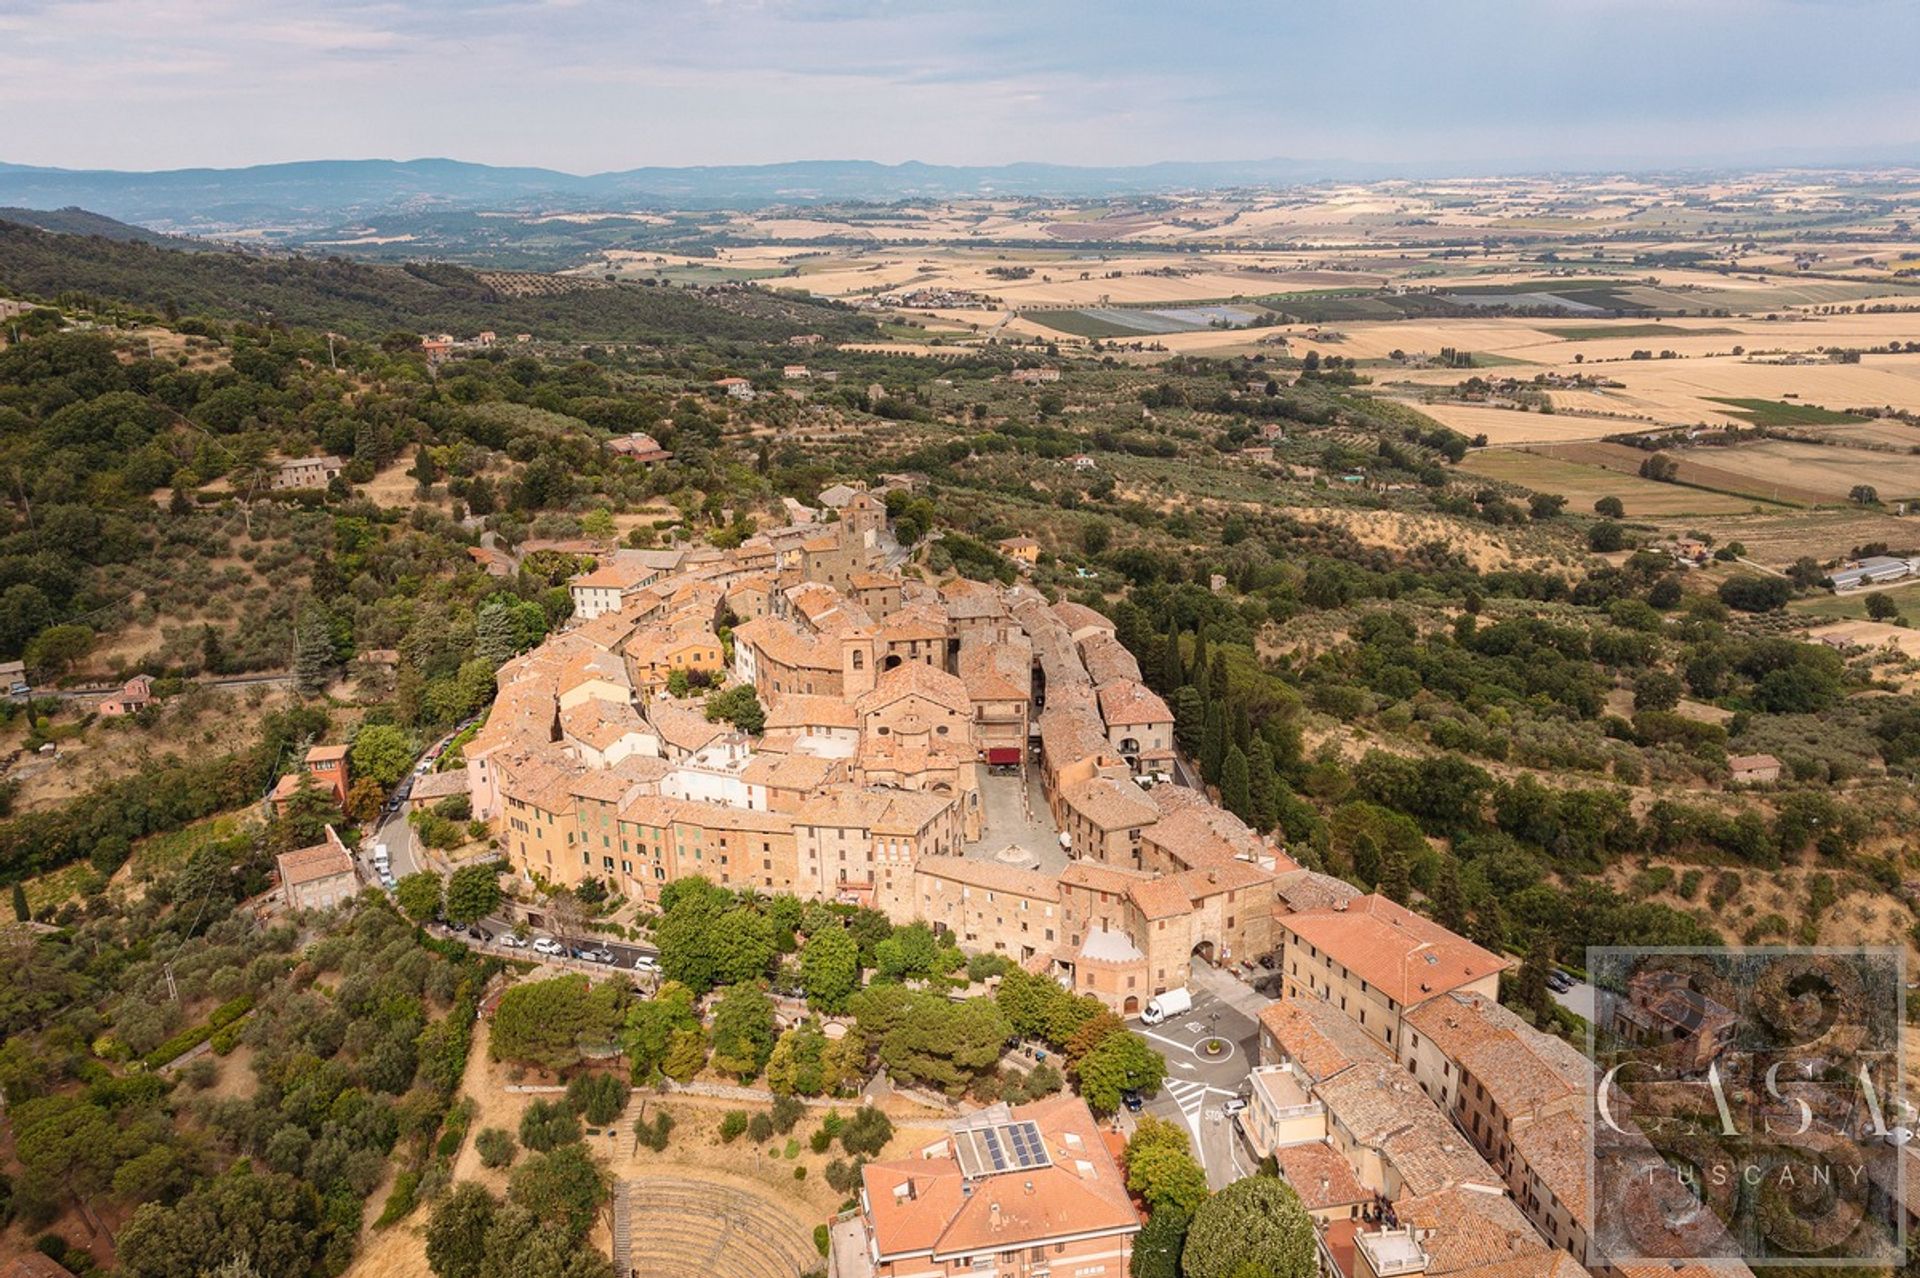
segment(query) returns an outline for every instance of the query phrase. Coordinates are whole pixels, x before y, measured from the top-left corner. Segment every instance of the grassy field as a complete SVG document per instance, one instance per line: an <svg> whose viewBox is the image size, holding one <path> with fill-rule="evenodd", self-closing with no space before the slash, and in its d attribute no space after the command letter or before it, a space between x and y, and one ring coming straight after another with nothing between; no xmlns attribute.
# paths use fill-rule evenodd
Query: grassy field
<svg viewBox="0 0 1920 1278"><path fill-rule="evenodd" d="M1758 504L1752 500L1723 493L1656 482L1587 464L1517 449L1483 449L1470 454L1458 468L1464 472L1518 485L1534 492L1566 496L1569 510L1584 513L1592 510L1594 502L1605 496L1619 497L1630 517L1730 514L1751 511Z"/></svg>
<svg viewBox="0 0 1920 1278"><path fill-rule="evenodd" d="M100 876L87 862L79 862L25 881L24 886L30 910L36 914L44 908L58 905L81 893Z"/></svg>
<svg viewBox="0 0 1920 1278"><path fill-rule="evenodd" d="M1793 500L1795 490L1814 494L1817 501L1844 503L1857 486L1873 486L1882 502L1910 498L1920 493L1920 456L1784 440L1766 440L1725 448L1684 450L1677 453L1682 481L1765 494L1778 489L1784 499ZM1702 479L1694 472L1697 464L1734 479Z"/></svg>
<svg viewBox="0 0 1920 1278"><path fill-rule="evenodd" d="M1869 620L1866 602L1877 594L1886 597L1898 607L1900 614L1912 619L1920 619L1920 581L1879 591L1862 591L1839 595L1815 595L1790 601L1788 607L1790 611L1827 621L1836 620Z"/></svg>
<svg viewBox="0 0 1920 1278"><path fill-rule="evenodd" d="M1829 489L1784 481L1779 475L1790 472L1771 464L1759 468L1759 475L1728 465L1740 450L1730 449L1695 449L1672 455L1678 463L1677 481L1681 484L1726 493L1748 499L1747 503L1816 504L1845 499L1845 489L1837 495ZM1625 476L1638 477L1639 468L1650 454L1622 444L1585 442L1551 446L1554 456L1603 467Z"/></svg>
<svg viewBox="0 0 1920 1278"><path fill-rule="evenodd" d="M1021 317L1034 323L1074 336L1103 339L1120 337L1141 338L1153 336L1138 329L1115 324L1077 310L1021 311Z"/></svg>
<svg viewBox="0 0 1920 1278"><path fill-rule="evenodd" d="M196 852L209 844L233 837L254 821L252 809L241 812L220 814L171 832L142 839L134 844L130 860L133 872L142 876L162 873L183 863Z"/></svg>
<svg viewBox="0 0 1920 1278"><path fill-rule="evenodd" d="M1706 397L1712 402L1728 406L1731 415L1740 417L1758 426L1769 427L1863 424L1867 419L1845 413L1836 412L1813 405L1748 398Z"/></svg>

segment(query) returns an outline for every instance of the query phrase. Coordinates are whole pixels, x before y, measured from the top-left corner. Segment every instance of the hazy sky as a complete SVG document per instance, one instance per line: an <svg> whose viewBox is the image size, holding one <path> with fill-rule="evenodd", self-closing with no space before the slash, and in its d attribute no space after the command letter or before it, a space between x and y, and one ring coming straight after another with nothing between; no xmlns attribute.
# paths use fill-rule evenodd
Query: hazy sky
<svg viewBox="0 0 1920 1278"><path fill-rule="evenodd" d="M1585 161L1653 165L1832 147L1920 150L1913 67L1920 47L1920 2L1908 0L860 0L0 0L0 161L80 167L226 166L305 158L439 156L590 172L652 164L747 163L832 157L984 164L1024 160L1082 163L1286 157L1547 166Z"/></svg>

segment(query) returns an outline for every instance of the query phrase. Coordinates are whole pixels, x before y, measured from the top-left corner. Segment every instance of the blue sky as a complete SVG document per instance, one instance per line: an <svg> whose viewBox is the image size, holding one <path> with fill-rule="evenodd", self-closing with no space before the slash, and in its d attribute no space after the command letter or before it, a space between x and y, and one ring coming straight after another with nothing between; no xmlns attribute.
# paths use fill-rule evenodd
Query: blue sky
<svg viewBox="0 0 1920 1278"><path fill-rule="evenodd" d="M1025 160L1097 164L1278 157L1498 167L1655 166L1844 147L1920 152L1912 65L1920 43L1920 4L1912 0L909 0L3 0L0 20L0 160L77 167L225 166L305 158L441 156L587 172L654 164L749 163L834 157L980 164Z"/></svg>

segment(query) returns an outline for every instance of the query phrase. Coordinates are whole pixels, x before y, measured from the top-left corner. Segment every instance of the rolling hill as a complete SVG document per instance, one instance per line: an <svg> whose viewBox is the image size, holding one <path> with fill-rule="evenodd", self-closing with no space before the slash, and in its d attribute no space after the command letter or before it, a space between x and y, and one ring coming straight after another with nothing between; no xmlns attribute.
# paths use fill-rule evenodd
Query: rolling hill
<svg viewBox="0 0 1920 1278"><path fill-rule="evenodd" d="M71 292L110 297L158 311L170 305L182 313L323 328L369 338L393 330L530 332L545 340L676 343L706 340L770 341L809 331L844 338L871 332L871 322L843 307L754 290L707 293L663 287L651 288L540 276L541 292L495 287L500 280L447 264L371 265L330 258L246 255L218 250L183 252L123 238L53 233L15 221L0 220L0 288L47 300Z"/></svg>

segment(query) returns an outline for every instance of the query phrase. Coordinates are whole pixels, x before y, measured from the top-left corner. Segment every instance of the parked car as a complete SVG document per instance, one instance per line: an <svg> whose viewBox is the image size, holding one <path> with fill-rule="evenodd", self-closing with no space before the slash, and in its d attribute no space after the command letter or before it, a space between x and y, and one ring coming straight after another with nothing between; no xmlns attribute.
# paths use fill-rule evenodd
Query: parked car
<svg viewBox="0 0 1920 1278"><path fill-rule="evenodd" d="M633 963L633 968L638 971L658 972L659 968L657 958L653 955L644 953L637 955Z"/></svg>
<svg viewBox="0 0 1920 1278"><path fill-rule="evenodd" d="M1247 1101L1244 1097L1235 1096L1224 1102L1222 1106L1222 1115L1231 1116L1237 1114L1245 1110L1249 1106Z"/></svg>
<svg viewBox="0 0 1920 1278"><path fill-rule="evenodd" d="M1123 1093L1123 1104L1130 1113L1140 1113L1144 1105L1144 1099L1138 1091L1129 1090Z"/></svg>
<svg viewBox="0 0 1920 1278"><path fill-rule="evenodd" d="M532 943L533 950L541 954L551 956L565 956L566 950L562 944L550 937L541 936L535 938Z"/></svg>
<svg viewBox="0 0 1920 1278"><path fill-rule="evenodd" d="M383 887L389 890L393 890L397 887L397 883L393 875L388 871L383 870L380 874L379 878Z"/></svg>
<svg viewBox="0 0 1920 1278"><path fill-rule="evenodd" d="M500 935L498 943L507 948L522 948L526 947L526 942L511 932L507 932Z"/></svg>
<svg viewBox="0 0 1920 1278"><path fill-rule="evenodd" d="M482 942L491 942L494 938L490 931L475 926L467 929L467 934L470 939Z"/></svg>
<svg viewBox="0 0 1920 1278"><path fill-rule="evenodd" d="M611 964L614 960L614 956L611 951L603 947L590 947L576 952L576 956L587 961L604 964Z"/></svg>

